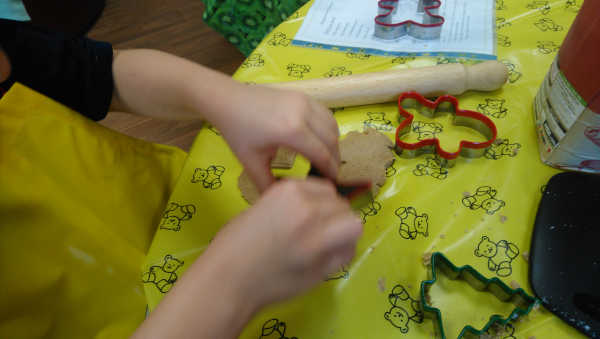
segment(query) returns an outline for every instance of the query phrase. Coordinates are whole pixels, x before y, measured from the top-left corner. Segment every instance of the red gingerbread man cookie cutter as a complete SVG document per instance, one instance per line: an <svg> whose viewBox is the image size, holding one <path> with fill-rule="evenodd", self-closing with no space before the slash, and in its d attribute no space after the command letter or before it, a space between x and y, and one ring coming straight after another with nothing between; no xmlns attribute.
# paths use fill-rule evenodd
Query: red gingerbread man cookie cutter
<svg viewBox="0 0 600 339"><path fill-rule="evenodd" d="M442 158L450 161L456 159L459 155L470 158L482 156L488 148L495 142L497 135L497 128L491 119L478 112L467 110L459 109L458 99L449 95L444 95L439 97L434 101L430 101L418 93L414 92L405 92L400 95L398 99L398 105L401 121L396 131L396 151L400 156L407 157L414 157L428 153L436 153ZM413 115L404 108L416 108L419 113L431 118L444 113L449 113L454 115L453 124L459 126L465 126L476 130L486 137L486 141L482 142L463 140L459 141L459 149L455 152L449 152L444 150L441 146L438 138L428 138L414 143L402 142L401 137L410 132L414 118Z"/></svg>

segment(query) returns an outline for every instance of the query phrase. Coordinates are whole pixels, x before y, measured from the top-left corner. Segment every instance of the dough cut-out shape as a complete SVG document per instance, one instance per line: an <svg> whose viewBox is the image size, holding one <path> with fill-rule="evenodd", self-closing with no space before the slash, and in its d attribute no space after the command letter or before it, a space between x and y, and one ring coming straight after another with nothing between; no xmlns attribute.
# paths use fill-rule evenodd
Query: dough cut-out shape
<svg viewBox="0 0 600 339"><path fill-rule="evenodd" d="M297 153L295 151L285 148L279 148L275 156L272 160L270 164L271 168L286 169L290 169L293 167Z"/></svg>
<svg viewBox="0 0 600 339"><path fill-rule="evenodd" d="M341 158L341 164L337 179L338 183L350 183L355 182L368 181L372 183L372 193L374 197L378 192L380 187L385 183L386 177L386 169L394 163L395 156L393 151L394 143L385 135L371 128L367 128L364 132L353 131L346 134L345 138L340 141L339 146Z"/></svg>
<svg viewBox="0 0 600 339"><path fill-rule="evenodd" d="M260 196L260 192L252 180L248 175L246 171L243 171L238 179L238 186L243 197L248 203L252 205L257 201Z"/></svg>
<svg viewBox="0 0 600 339"><path fill-rule="evenodd" d="M375 196L386 181L386 169L393 163L395 158L393 150L394 144L387 136L369 127L363 132L351 131L339 143L341 162L337 180L338 184L350 184L358 182L371 182L372 195ZM242 196L249 204L253 204L260 196L259 191L245 171L238 177L238 186L241 192Z"/></svg>

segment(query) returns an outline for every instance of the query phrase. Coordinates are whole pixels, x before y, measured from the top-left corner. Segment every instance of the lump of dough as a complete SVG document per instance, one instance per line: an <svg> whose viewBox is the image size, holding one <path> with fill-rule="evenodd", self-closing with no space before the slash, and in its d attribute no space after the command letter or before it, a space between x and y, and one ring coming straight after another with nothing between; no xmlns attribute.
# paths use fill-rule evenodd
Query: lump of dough
<svg viewBox="0 0 600 339"><path fill-rule="evenodd" d="M374 197L384 184L386 179L386 168L392 164L395 158L393 150L394 144L387 136L369 127L363 132L352 131L347 134L344 139L339 142L339 146L341 158L341 163L337 179L337 183L349 183L349 184L368 181L372 183L372 193ZM238 180L238 186L241 192L242 196L249 204L253 204L260 196L259 191L245 171L243 171Z"/></svg>
<svg viewBox="0 0 600 339"><path fill-rule="evenodd" d="M246 172L247 171L243 171L238 179L238 186L241 192L242 196L249 204L253 204L257 201L260 196L260 193L258 189Z"/></svg>
<svg viewBox="0 0 600 339"><path fill-rule="evenodd" d="M347 134L345 138L339 142L339 146L341 158L341 164L337 180L340 183L351 183L363 181L370 181L372 184L373 197L377 194L380 187L384 185L386 178L386 168L392 164L395 158L393 150L394 144L387 136L371 128L367 128L364 132L353 131Z"/></svg>

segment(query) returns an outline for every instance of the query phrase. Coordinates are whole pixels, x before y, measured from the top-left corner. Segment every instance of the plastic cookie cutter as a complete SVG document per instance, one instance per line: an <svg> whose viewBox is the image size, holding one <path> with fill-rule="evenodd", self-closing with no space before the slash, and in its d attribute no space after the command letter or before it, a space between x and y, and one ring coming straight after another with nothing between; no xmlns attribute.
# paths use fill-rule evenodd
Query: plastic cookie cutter
<svg viewBox="0 0 600 339"><path fill-rule="evenodd" d="M470 158L482 156L488 147L492 145L496 139L497 135L497 130L495 125L491 119L480 113L473 111L459 109L458 101L455 97L448 95L439 96L435 101L431 101L416 92L405 92L400 95L398 101L398 106L400 118L402 119L396 131L396 151L400 156L407 157L414 157L428 153L436 153L442 158L447 160L448 166L452 166L454 161L459 155ZM438 138L430 138L419 141L415 143L408 143L401 140L402 136L410 132L414 118L413 114L407 111L406 108L414 108L426 117L433 118L440 114L449 113L454 115L453 124L459 126L464 126L474 129L486 137L486 141L482 142L478 142L463 140L460 141L458 150L455 152L448 152L442 149Z"/></svg>
<svg viewBox="0 0 600 339"><path fill-rule="evenodd" d="M423 19L421 23L411 20L407 20L393 24L393 14L398 10L398 0L378 0L378 14L375 18L375 24L374 35L379 38L389 40L393 40L408 35L418 39L427 40L440 39L442 27L445 21L443 17L438 14L441 4L441 0L418 0L417 13L423 15Z"/></svg>
<svg viewBox="0 0 600 339"><path fill-rule="evenodd" d="M438 273L441 273L453 280L460 279L465 281L476 290L489 292L496 296L501 302L509 302L516 305L508 317L504 318L500 315L496 314L490 316L489 320L482 329L476 329L469 325L465 325L459 334L458 339L465 338L479 338L495 325L504 326L511 321L526 315L539 304L538 300L527 294L522 288L512 289L496 277L489 279L485 277L469 265L457 267L453 264L440 252L434 252L431 258L431 265L432 279L421 282L421 300L424 316L433 320L436 338L446 339L442 321L442 312L437 308L433 307L427 297L428 288L436 282Z"/></svg>

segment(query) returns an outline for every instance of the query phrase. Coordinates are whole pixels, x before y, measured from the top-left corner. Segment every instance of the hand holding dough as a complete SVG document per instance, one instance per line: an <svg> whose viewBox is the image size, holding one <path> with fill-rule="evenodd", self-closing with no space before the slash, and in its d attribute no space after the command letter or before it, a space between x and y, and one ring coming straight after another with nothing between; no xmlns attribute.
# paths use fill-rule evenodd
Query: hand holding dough
<svg viewBox="0 0 600 339"><path fill-rule="evenodd" d="M339 146L341 158L341 163L337 178L338 183L350 183L363 182L367 181L372 183L372 191L374 197L378 192L380 187L385 183L386 177L385 173L387 168L392 164L395 158L393 150L394 143L385 135L373 129L369 128L362 132L353 131L349 133L339 142ZM249 204L253 204L260 196L259 191L244 170L238 180L238 185L243 197Z"/></svg>

